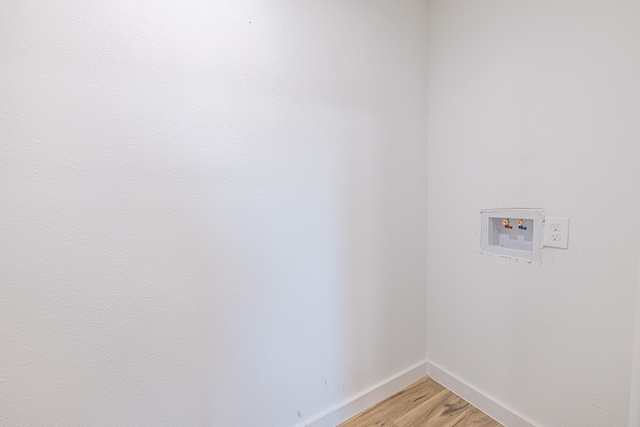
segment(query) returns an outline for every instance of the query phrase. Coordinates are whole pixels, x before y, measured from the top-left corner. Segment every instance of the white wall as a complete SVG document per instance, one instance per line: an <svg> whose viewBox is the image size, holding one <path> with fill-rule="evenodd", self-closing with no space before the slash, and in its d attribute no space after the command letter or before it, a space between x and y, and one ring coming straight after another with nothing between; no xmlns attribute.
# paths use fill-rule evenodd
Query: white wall
<svg viewBox="0 0 640 427"><path fill-rule="evenodd" d="M428 259L428 360L540 426L555 427L623 426L627 424L640 232L640 52L639 1L490 1L432 0L429 4L429 64ZM480 209L494 207L541 207L551 214L571 217L569 250L543 249L543 264L520 262L480 254Z"/></svg>
<svg viewBox="0 0 640 427"><path fill-rule="evenodd" d="M208 425L227 426L292 426L425 359L426 159L426 4L423 0L336 1L68 1L0 2L0 389L0 424L16 426L69 425L114 426Z"/></svg>
<svg viewBox="0 0 640 427"><path fill-rule="evenodd" d="M636 293L635 333L632 367L630 400L629 417L629 427L640 425L640 272L639 270L638 279L638 285ZM640 264L640 252L639 254L639 266Z"/></svg>

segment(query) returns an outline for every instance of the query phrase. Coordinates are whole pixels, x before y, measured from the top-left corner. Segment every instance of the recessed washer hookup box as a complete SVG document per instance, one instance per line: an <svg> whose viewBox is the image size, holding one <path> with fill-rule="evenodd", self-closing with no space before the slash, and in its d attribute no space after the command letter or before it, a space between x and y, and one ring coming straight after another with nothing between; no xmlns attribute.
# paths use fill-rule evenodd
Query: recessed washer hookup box
<svg viewBox="0 0 640 427"><path fill-rule="evenodd" d="M484 253L501 256L532 261L537 261L541 260L542 227L544 215L543 209L516 208L502 208L498 209L481 209L482 233L482 249Z"/></svg>

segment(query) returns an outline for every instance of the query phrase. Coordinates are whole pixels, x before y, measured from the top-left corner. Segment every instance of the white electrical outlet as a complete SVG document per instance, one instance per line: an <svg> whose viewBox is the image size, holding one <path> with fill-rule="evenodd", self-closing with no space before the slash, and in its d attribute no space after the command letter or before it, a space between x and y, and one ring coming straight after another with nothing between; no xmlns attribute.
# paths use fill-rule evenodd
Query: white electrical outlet
<svg viewBox="0 0 640 427"><path fill-rule="evenodd" d="M569 225L569 218L557 217L547 217L545 219L543 246L546 247L551 247L567 249L568 247Z"/></svg>

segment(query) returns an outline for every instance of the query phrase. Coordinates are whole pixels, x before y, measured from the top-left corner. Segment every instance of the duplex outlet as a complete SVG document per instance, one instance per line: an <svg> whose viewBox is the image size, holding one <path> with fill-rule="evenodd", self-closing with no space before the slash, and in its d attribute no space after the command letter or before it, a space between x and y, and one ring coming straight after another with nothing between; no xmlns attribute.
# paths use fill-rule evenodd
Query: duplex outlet
<svg viewBox="0 0 640 427"><path fill-rule="evenodd" d="M569 218L559 217L545 217L544 223L545 223L544 231L543 246L548 247L552 247L566 249L568 248L569 226Z"/></svg>

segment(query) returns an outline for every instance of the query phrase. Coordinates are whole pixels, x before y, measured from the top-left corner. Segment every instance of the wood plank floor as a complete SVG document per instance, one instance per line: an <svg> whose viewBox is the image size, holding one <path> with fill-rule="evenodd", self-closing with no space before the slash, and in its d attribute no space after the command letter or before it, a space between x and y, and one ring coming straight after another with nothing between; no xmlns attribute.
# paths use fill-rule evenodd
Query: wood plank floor
<svg viewBox="0 0 640 427"><path fill-rule="evenodd" d="M392 396L357 415L337 427L496 427L503 426L427 376Z"/></svg>

